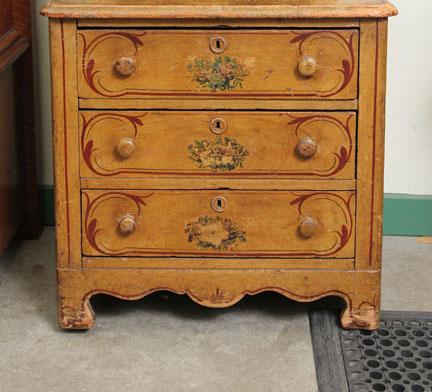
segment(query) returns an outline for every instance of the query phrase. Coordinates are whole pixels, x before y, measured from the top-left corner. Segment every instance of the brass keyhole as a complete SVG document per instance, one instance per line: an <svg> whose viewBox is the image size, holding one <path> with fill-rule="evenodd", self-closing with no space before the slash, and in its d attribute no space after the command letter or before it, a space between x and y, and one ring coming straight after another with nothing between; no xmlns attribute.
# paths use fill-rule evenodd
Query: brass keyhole
<svg viewBox="0 0 432 392"><path fill-rule="evenodd" d="M226 209L227 203L226 199L225 198L221 196L217 196L212 200L211 205L214 211L218 212L222 212Z"/></svg>
<svg viewBox="0 0 432 392"><path fill-rule="evenodd" d="M227 123L224 119L220 118L214 118L210 123L210 130L215 134L219 134L223 133L226 129L227 127Z"/></svg>
<svg viewBox="0 0 432 392"><path fill-rule="evenodd" d="M221 37L212 37L210 40L210 48L213 52L218 54L223 52L226 49L227 45L227 40Z"/></svg>

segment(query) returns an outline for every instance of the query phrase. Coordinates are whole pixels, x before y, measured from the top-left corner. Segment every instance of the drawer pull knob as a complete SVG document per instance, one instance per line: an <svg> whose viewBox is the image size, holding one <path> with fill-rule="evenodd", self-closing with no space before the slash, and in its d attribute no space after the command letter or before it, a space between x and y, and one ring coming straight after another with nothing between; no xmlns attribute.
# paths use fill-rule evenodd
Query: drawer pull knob
<svg viewBox="0 0 432 392"><path fill-rule="evenodd" d="M317 149L317 143L311 138L305 138L301 140L297 143L296 149L297 153L303 158L309 158L313 157L316 153Z"/></svg>
<svg viewBox="0 0 432 392"><path fill-rule="evenodd" d="M316 233L318 228L318 224L317 220L311 217L307 216L301 220L299 227L299 230L303 237L308 238L309 238L313 237Z"/></svg>
<svg viewBox="0 0 432 392"><path fill-rule="evenodd" d="M222 118L214 118L210 123L210 130L215 134L221 134L226 130L227 126L227 122Z"/></svg>
<svg viewBox="0 0 432 392"><path fill-rule="evenodd" d="M303 56L300 60L298 66L298 70L302 76L306 77L310 77L314 75L317 69L317 62L315 58L311 56Z"/></svg>
<svg viewBox="0 0 432 392"><path fill-rule="evenodd" d="M117 146L116 150L119 156L126 159L132 156L135 150L135 144L133 140L129 138L122 138L119 142Z"/></svg>
<svg viewBox="0 0 432 392"><path fill-rule="evenodd" d="M132 234L136 229L136 220L134 216L130 215L126 215L122 217L121 216L119 223L119 229L122 234L127 235Z"/></svg>
<svg viewBox="0 0 432 392"><path fill-rule="evenodd" d="M227 46L227 40L219 36L216 37L212 37L210 40L210 47L211 51L217 54L221 53L225 50Z"/></svg>
<svg viewBox="0 0 432 392"><path fill-rule="evenodd" d="M115 68L118 73L119 74L125 77L132 75L136 70L137 66L137 63L135 59L131 57L121 57L115 64Z"/></svg>

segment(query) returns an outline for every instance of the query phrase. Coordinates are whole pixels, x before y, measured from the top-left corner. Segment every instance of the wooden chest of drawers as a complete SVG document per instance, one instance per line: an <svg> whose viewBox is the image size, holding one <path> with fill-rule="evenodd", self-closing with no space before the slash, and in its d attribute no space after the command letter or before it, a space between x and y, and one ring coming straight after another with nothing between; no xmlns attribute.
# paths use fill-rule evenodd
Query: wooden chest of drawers
<svg viewBox="0 0 432 392"><path fill-rule="evenodd" d="M343 327L373 329L379 325L380 293L383 155L387 17L397 14L395 8L385 0L273 0L263 1L113 0L68 0L49 3L42 12L50 17L53 92L59 310L60 325L64 328L91 328L95 320L89 299L100 292L125 299L137 299L160 289L186 295L201 305L226 308L246 296L272 290L297 301L311 301L327 296L338 296L347 301L341 319Z"/></svg>

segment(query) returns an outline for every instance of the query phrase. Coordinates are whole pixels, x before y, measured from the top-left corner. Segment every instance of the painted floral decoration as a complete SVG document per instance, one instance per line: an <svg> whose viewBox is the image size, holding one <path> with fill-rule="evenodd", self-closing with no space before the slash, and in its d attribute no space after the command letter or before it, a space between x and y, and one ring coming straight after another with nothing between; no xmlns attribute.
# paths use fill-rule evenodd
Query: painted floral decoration
<svg viewBox="0 0 432 392"><path fill-rule="evenodd" d="M198 82L200 86L209 88L212 91L217 91L234 90L235 88L242 87L243 78L248 75L242 64L238 63L236 59L226 56L222 57L217 57L214 61L207 59L195 59L194 63L188 65L188 70L192 73L194 81Z"/></svg>
<svg viewBox="0 0 432 392"><path fill-rule="evenodd" d="M245 232L229 219L218 216L214 217L206 216L201 216L196 220L186 225L185 230L186 234L188 234L188 242L197 242L197 246L202 249L223 250L230 250L234 248L238 245L238 242L246 242Z"/></svg>
<svg viewBox="0 0 432 392"><path fill-rule="evenodd" d="M217 137L215 141L200 140L195 142L195 144L188 147L191 160L199 164L199 168L208 168L217 171L232 171L238 167L242 167L244 161L249 154L249 152L240 144L234 139L227 137Z"/></svg>

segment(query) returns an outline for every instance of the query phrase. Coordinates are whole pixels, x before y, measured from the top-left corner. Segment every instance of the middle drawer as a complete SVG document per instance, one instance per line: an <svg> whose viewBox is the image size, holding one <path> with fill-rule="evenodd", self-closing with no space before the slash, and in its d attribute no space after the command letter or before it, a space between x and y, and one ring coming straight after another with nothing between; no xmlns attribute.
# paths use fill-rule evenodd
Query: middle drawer
<svg viewBox="0 0 432 392"><path fill-rule="evenodd" d="M346 179L355 179L356 127L356 112L255 112L240 111L236 112L114 111L105 112L82 111L80 115L81 143L81 177L138 177L146 175L164 176L187 175L231 177L268 177Z"/></svg>

